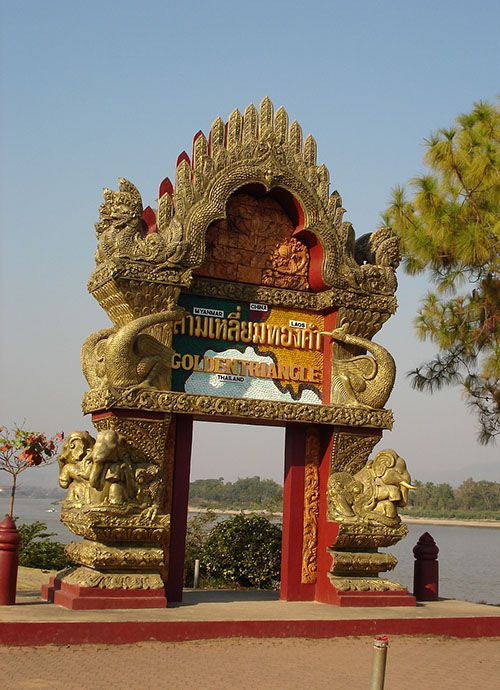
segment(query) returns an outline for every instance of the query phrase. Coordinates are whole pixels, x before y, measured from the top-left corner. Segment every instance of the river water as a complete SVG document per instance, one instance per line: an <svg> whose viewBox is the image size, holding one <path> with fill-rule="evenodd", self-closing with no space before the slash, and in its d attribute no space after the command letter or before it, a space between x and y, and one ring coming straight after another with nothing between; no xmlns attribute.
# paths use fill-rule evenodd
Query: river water
<svg viewBox="0 0 500 690"><path fill-rule="evenodd" d="M486 602L490 604L500 604L500 528L419 524L408 524L409 533L406 538L387 550L398 558L398 564L393 572L388 574L388 578L404 585L411 591L413 587L413 567L414 561L412 550L421 535L426 531L431 534L439 548L439 593L441 597L477 602ZM60 505L53 503L53 499L40 499L20 497L16 499L14 512L21 524L38 520L46 523L48 532L55 533L57 539L65 543L78 538L71 534L59 520ZM0 517L8 511L9 496L0 494Z"/></svg>

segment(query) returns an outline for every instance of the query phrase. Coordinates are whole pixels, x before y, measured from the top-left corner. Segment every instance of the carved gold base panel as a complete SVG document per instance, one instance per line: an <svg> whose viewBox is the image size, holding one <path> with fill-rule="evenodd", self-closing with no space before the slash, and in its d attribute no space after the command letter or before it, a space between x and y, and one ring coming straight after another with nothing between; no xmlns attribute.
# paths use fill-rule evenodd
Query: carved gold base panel
<svg viewBox="0 0 500 690"><path fill-rule="evenodd" d="M398 561L392 554L387 553L369 552L347 551L340 551L335 548L328 548L327 550L332 557L332 567L330 572L335 575L375 575L379 573L394 569Z"/></svg>
<svg viewBox="0 0 500 690"><path fill-rule="evenodd" d="M158 590L163 589L164 584L159 574L154 572L147 573L141 572L103 572L87 567L83 566L75 569L69 569L66 573L62 574L61 581L69 585L76 585L80 587L91 588L104 588L114 590L127 589L134 590L140 589L147 590Z"/></svg>
<svg viewBox="0 0 500 690"><path fill-rule="evenodd" d="M118 569L144 571L160 571L163 565L163 549L157 546L143 544L139 546L132 544L109 545L86 540L72 542L66 546L65 551L70 560L98 570L108 571Z"/></svg>
<svg viewBox="0 0 500 690"><path fill-rule="evenodd" d="M124 514L122 510L113 510L113 506L104 506L90 510L70 509L63 504L61 512L61 520L71 532L86 539L104 542L161 542L164 536L169 531L170 515L157 515L153 517L148 513Z"/></svg>
<svg viewBox="0 0 500 690"><path fill-rule="evenodd" d="M328 576L331 583L338 591L345 592L349 591L366 592L389 591L398 591L407 592L407 588L400 584L385 579L379 578L353 577L340 577L328 572Z"/></svg>

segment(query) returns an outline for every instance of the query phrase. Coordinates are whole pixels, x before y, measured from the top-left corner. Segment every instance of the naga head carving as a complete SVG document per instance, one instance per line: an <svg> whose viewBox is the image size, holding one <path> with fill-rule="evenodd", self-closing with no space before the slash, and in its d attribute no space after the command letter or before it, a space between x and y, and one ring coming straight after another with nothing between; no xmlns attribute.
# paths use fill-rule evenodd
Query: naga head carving
<svg viewBox="0 0 500 690"><path fill-rule="evenodd" d="M99 222L95 224L96 230L98 237L103 232L112 226L119 227L123 227L132 223L136 223L141 220L143 211L142 200L140 193L132 183L124 178L119 178L119 190L118 192L105 188L103 191L104 203L100 205L99 214Z"/></svg>

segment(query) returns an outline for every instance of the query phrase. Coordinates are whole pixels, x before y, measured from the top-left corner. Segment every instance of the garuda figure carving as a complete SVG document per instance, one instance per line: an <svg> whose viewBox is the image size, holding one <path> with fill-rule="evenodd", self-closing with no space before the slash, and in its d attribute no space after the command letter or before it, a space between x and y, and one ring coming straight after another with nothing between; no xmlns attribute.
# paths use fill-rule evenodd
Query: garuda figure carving
<svg viewBox="0 0 500 690"><path fill-rule="evenodd" d="M351 334L347 333L347 323L331 332L323 332L323 334L329 336L336 342L355 346L371 353L373 358L365 354L343 359L332 358L332 403L343 404L368 408L382 408L388 399L394 385L396 370L394 359L386 349L370 340Z"/></svg>
<svg viewBox="0 0 500 690"><path fill-rule="evenodd" d="M328 482L328 516L330 520L345 522L373 522L392 527L397 527L401 521L396 508L406 506L408 499L408 491L416 488L411 483L411 479L404 460L394 450L383 450L378 453L373 460L369 461L363 469L353 475L346 472L331 473Z"/></svg>

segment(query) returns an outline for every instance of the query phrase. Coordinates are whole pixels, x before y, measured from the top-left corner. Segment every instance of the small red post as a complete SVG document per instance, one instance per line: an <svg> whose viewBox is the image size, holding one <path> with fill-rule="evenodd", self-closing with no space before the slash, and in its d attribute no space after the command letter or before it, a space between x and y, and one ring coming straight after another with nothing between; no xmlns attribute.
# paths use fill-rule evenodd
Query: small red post
<svg viewBox="0 0 500 690"><path fill-rule="evenodd" d="M14 521L7 515L0 524L0 605L14 605L16 597L16 590L18 567L18 553L21 537L18 532Z"/></svg>
<svg viewBox="0 0 500 690"><path fill-rule="evenodd" d="M439 564L438 565L437 557L439 550L432 536L426 531L419 539L416 545L413 549L413 553L415 558L414 569L414 589L413 593L417 600L424 601L434 601L438 599Z"/></svg>

